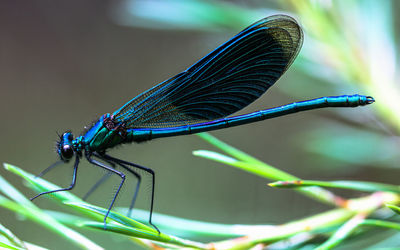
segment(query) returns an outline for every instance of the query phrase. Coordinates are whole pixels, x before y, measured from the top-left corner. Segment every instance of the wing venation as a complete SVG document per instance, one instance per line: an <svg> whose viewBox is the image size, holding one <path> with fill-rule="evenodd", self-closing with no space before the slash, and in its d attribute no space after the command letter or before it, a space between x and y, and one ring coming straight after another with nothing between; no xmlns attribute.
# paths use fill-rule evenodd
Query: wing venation
<svg viewBox="0 0 400 250"><path fill-rule="evenodd" d="M262 95L271 86L275 83L294 61L302 45L303 35L300 27L294 19L287 16L280 15L265 18L253 24L210 53L185 71L157 85L133 99L114 113L114 119L118 122L123 122L127 128L154 128L180 126L208 121L228 116L244 108Z"/></svg>

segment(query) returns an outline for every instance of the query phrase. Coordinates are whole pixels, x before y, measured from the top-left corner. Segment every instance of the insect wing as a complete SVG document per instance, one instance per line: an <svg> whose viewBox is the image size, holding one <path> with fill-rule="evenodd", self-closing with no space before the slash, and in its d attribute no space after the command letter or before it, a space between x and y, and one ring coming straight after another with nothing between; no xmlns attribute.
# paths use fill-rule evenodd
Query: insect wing
<svg viewBox="0 0 400 250"><path fill-rule="evenodd" d="M123 122L127 128L156 128L171 127L198 123L225 117L238 111L250 104L264 93L268 88L274 84L287 69L295 59L302 45L303 37L301 29L295 20L288 16L279 15L264 18L250 26L210 53L185 71L159 84L134 98L114 113L115 122Z"/></svg>

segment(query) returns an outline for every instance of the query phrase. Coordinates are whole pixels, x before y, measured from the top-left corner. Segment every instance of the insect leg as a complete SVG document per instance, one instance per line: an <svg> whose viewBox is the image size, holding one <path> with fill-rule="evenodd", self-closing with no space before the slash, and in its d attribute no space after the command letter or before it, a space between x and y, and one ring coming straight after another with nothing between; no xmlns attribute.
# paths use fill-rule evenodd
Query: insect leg
<svg viewBox="0 0 400 250"><path fill-rule="evenodd" d="M115 169L104 164L96 160L92 159L90 155L85 156L90 163L107 170L111 172L120 176L122 180L114 196L112 201L104 218L104 230L106 230L106 220L112 208L119 193L124 183L126 176L125 178L125 174L119 171L115 170Z"/></svg>
<svg viewBox="0 0 400 250"><path fill-rule="evenodd" d="M123 168L128 169L130 169L126 166L130 166L134 168L140 169L150 174L151 174L152 178L151 198L150 210L149 223L151 225L160 233L160 231L152 222L152 217L154 200L154 196L155 178L155 174L153 170L152 169L129 162L119 159L112 157L106 154L104 154L103 158L109 160L110 160L121 165Z"/></svg>
<svg viewBox="0 0 400 250"><path fill-rule="evenodd" d="M127 216L130 217L131 217L132 211L133 208L138 194L141 182L141 176L133 170L127 166L122 163L113 161L113 160L105 158L101 154L95 153L93 153L94 156L100 159L105 161L110 164L114 169L116 164L122 167L137 178L137 182L133 198L132 199L129 208ZM103 180L101 180L97 183L101 184L99 182ZM102 178L103 179L105 176Z"/></svg>
<svg viewBox="0 0 400 250"><path fill-rule="evenodd" d="M78 169L79 161L79 156L76 156L76 159L74 165L73 176L71 185L69 187L55 190L49 191L44 192L40 193L29 200L31 200L32 201L38 197L42 195L57 192L71 190L73 189L76 183L77 169ZM55 164L49 167L55 166ZM48 168L45 171L50 169Z"/></svg>

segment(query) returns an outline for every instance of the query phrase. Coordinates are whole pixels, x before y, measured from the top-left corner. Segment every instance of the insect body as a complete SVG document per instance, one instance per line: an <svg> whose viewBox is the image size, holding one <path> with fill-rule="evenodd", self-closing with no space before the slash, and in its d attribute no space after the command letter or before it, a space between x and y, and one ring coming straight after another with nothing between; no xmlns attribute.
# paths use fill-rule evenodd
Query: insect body
<svg viewBox="0 0 400 250"><path fill-rule="evenodd" d="M59 155L63 163L75 158L73 177L70 187L39 194L32 199L47 193L70 190L75 186L77 171L80 159L84 157L91 163L121 177L121 182L104 218L104 225L106 229L106 219L126 178L124 173L118 171L116 167L125 169L139 179L130 210L131 212L137 193L141 178L134 169L140 169L152 175L152 190L149 223L158 230L151 221L151 217L153 209L155 177L153 171L148 168L109 156L106 151L117 145L134 142L141 142L163 137L191 134L236 126L307 110L329 107L355 107L370 104L375 101L371 96L351 95L325 97L293 103L274 108L258 111L243 115L227 117L253 102L264 93L275 83L294 61L301 47L303 40L303 35L301 29L295 20L289 16L277 15L262 19L247 28L213 51L183 72L159 84L134 98L112 114L104 114L84 135L74 138L71 132L66 132L61 136L57 146ZM42 175L55 165L53 165L40 174Z"/></svg>

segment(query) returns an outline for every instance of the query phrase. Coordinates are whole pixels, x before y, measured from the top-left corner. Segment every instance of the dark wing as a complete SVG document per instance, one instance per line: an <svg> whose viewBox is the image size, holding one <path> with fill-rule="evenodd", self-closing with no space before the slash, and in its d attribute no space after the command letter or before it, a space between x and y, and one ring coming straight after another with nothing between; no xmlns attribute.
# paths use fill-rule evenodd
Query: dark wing
<svg viewBox="0 0 400 250"><path fill-rule="evenodd" d="M295 59L302 45L303 37L301 29L294 19L288 16L278 15L265 18L253 24L213 51L185 71L159 84L134 98L114 113L115 122L124 122L127 128L157 128L178 126L203 122L224 117L234 113L242 109L262 95L268 88L274 84L287 69Z"/></svg>

